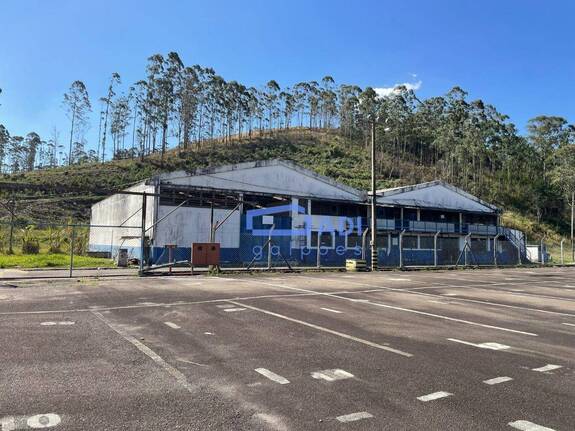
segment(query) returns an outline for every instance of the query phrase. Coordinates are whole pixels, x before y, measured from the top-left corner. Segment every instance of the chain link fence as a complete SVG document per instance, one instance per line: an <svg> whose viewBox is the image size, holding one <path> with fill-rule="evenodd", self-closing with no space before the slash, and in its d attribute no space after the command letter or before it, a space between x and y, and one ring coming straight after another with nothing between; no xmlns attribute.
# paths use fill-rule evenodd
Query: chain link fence
<svg viewBox="0 0 575 431"><path fill-rule="evenodd" d="M140 246L141 230L140 226L117 226L78 224L61 224L37 222L32 224L16 222L12 223L0 223L0 268L26 272L38 277L46 276L71 277L78 271L84 274L96 271L98 275L107 275L106 269L123 269L138 268L141 257Z"/></svg>

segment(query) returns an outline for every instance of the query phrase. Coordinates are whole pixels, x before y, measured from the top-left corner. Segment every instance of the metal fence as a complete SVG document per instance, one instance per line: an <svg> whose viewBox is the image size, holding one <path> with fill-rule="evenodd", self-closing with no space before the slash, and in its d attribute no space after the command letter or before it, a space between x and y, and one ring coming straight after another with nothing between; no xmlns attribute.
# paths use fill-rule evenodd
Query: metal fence
<svg viewBox="0 0 575 431"><path fill-rule="evenodd" d="M220 268L226 270L320 268L344 268L348 259L364 260L370 265L371 252L367 227L367 219L363 218L343 227L329 228L315 221L309 225L299 224L290 216L276 216L266 225L261 219L249 224L245 216L239 215L227 225L190 229L167 218L143 230L139 225L97 225L68 223L60 224L37 222L33 224L11 223L0 223L0 268L11 268L26 271L34 270L36 275L41 276L39 269L51 269L58 272L58 276L91 275L105 275L143 272L178 267L189 270L192 256L191 247L193 242L216 242L220 244ZM482 233L467 228L466 235L450 231L432 233L425 231L381 229L378 233L377 254L379 268L469 266L503 266L529 263L524 239L516 237L518 232L499 227L489 227L496 230ZM567 263L571 261L570 244L562 239L563 247L550 241L537 244L544 250L538 263Z"/></svg>
<svg viewBox="0 0 575 431"><path fill-rule="evenodd" d="M138 268L141 257L140 238L141 226L119 226L76 224L59 224L40 222L31 224L15 222L13 223L0 223L0 268L18 270L37 277L47 276L72 277L75 273L105 275L104 270L121 268L126 270Z"/></svg>

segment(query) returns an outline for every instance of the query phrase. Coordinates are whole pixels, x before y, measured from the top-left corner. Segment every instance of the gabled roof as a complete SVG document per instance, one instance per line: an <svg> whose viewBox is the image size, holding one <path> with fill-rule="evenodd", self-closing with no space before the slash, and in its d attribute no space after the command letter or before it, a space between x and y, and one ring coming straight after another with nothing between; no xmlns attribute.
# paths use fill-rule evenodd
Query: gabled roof
<svg viewBox="0 0 575 431"><path fill-rule="evenodd" d="M244 192L265 193L302 197L341 200L349 200L363 203L365 199L365 193L354 188L344 185L324 176L302 167L290 161L274 159L268 160L242 163L230 165L197 169L191 172L181 171L160 174L151 180L162 184L168 184Z"/></svg>
<svg viewBox="0 0 575 431"><path fill-rule="evenodd" d="M501 211L497 207L482 200L452 185L440 180L413 185L377 190L377 204L427 208L432 209L443 209L457 211L488 213L495 213Z"/></svg>

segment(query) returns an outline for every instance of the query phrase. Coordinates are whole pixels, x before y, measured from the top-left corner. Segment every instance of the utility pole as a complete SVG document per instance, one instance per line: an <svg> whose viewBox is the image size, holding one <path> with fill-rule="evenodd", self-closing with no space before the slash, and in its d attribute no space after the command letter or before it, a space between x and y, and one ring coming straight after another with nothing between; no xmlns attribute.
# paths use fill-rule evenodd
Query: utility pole
<svg viewBox="0 0 575 431"><path fill-rule="evenodd" d="M376 206L377 202L376 189L375 156L376 156L375 145L376 123L374 118L371 123L371 187L372 191L371 200L371 239L370 243L371 247L371 270L376 272L378 264L377 239L377 231Z"/></svg>
<svg viewBox="0 0 575 431"><path fill-rule="evenodd" d="M574 236L574 232L575 210L575 191L573 191L571 195L571 251L572 259L571 257L572 262L575 262L575 257Z"/></svg>

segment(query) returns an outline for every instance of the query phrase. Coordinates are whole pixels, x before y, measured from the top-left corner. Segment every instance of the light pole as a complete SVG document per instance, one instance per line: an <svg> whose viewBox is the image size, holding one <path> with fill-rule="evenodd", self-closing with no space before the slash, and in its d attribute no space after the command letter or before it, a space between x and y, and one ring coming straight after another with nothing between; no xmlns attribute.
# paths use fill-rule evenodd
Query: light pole
<svg viewBox="0 0 575 431"><path fill-rule="evenodd" d="M371 236L370 244L371 250L371 270L375 272L378 268L377 234L377 212L376 175L375 165L376 153L375 146L376 138L376 123L380 117L374 117L371 122L371 224L370 222ZM383 129L385 133L391 129L387 127ZM385 121L387 124L387 119Z"/></svg>
<svg viewBox="0 0 575 431"><path fill-rule="evenodd" d="M370 242L371 250L371 270L376 272L378 263L377 240L377 230L376 207L377 202L376 189L375 159L376 155L375 146L375 136L376 122L374 118L371 123L371 190L372 194L371 199L371 238Z"/></svg>

